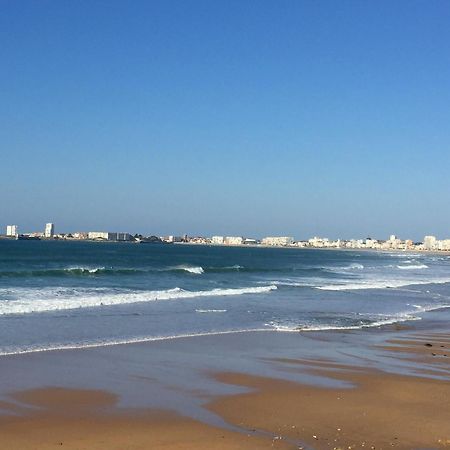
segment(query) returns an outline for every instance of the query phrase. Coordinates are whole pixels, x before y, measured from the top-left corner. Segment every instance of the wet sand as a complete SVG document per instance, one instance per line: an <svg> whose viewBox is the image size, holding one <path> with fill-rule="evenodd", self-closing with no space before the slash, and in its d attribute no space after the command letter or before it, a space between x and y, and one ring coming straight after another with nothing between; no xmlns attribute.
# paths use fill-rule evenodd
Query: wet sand
<svg viewBox="0 0 450 450"><path fill-rule="evenodd" d="M249 435L207 425L191 419L162 411L152 410L121 410L116 407L116 396L109 392L48 388L16 393L13 397L22 405L11 404L11 410L16 416L3 416L0 420L0 449L47 450L58 448L77 450L86 449L92 450L101 449L119 450L132 449L206 449L210 448L223 449L255 449L273 448L286 449L294 447L283 442L274 442L268 437Z"/></svg>
<svg viewBox="0 0 450 450"><path fill-rule="evenodd" d="M3 376L17 375L17 382L0 378L2 393L0 401L0 448L29 450L63 448L74 449L212 449L315 448L319 449L380 448L418 449L450 448L450 391L449 360L443 356L449 347L449 335L444 333L389 331L382 340L378 329L370 333L319 333L317 337L268 334L214 338L202 338L162 344L144 344L107 350L60 352L44 355L26 355L0 359ZM87 381L77 373L71 379L66 372L60 372L59 383L45 383L45 373L58 373L65 362L73 360L78 367L83 360L92 369L88 378L105 389L86 388ZM188 366L182 355L190 349L196 365L203 359L205 363L197 372L198 381L187 372ZM39 368L35 373L35 386L25 389L10 389L31 383L21 369ZM136 374L132 359L137 357L148 375L144 382ZM218 350L216 366L207 365L206 350ZM163 391L173 370L181 383ZM183 402L181 408L174 408L177 399L188 393L193 403ZM132 395L129 402L123 402L129 390L146 401L139 404ZM241 358L248 354L258 354L250 365L245 365ZM344 352L360 345L350 359ZM236 361L223 353L227 347ZM159 379L158 371L165 363L165 370ZM170 352L170 360L157 360ZM253 348L240 351L238 344ZM439 349L439 357L432 354L434 348ZM173 367L177 356L181 366ZM120 392L121 383L126 383L126 389ZM73 387L77 378L82 386ZM198 361L194 356L195 351L200 352ZM212 389L203 389L210 382ZM261 349L254 347L259 340Z"/></svg>
<svg viewBox="0 0 450 450"><path fill-rule="evenodd" d="M268 430L278 434L281 438L298 439L316 449L337 448L345 449L356 448L398 448L405 449L450 447L450 387L448 381L434 380L393 375L370 371L354 372L350 368L350 372L338 372L330 375L354 383L355 388L337 389L318 388L286 382L232 373L217 375L221 381L253 388L258 392L222 399L208 406L228 421L247 428Z"/></svg>

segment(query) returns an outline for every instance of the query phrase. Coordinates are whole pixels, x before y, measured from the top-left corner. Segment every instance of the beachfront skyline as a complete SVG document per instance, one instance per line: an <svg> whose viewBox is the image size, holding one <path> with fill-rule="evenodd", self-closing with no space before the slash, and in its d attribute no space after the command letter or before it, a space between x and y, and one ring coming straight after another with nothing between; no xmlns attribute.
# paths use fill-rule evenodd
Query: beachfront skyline
<svg viewBox="0 0 450 450"><path fill-rule="evenodd" d="M0 72L2 136L1 190L6 200L0 204L0 215L5 223L20 223L22 229L35 230L51 216L60 229L117 229L182 234L187 230L198 235L319 235L347 237L368 235L389 236L395 229L417 241L427 233L447 237L449 224L447 167L450 163L448 131L450 76L448 52L450 6L443 2L379 2L371 4L348 1L337 4L322 2L251 3L233 2L134 2L132 6L119 2L89 2L3 3L0 16L1 56L5 70Z"/></svg>

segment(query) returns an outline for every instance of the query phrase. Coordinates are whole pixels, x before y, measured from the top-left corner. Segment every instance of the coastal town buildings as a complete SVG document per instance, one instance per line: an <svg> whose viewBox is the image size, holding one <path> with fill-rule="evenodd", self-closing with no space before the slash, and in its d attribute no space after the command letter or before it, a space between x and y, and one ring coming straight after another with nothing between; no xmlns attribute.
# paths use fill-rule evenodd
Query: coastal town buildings
<svg viewBox="0 0 450 450"><path fill-rule="evenodd" d="M441 251L450 251L450 239L446 239L438 241L437 242L437 249Z"/></svg>
<svg viewBox="0 0 450 450"><path fill-rule="evenodd" d="M98 232L89 232L88 235L88 239L93 240L118 241L130 241L131 239L131 234L129 233L106 232L100 232L96 231Z"/></svg>
<svg viewBox="0 0 450 450"><path fill-rule="evenodd" d="M6 236L10 237L14 237L18 235L18 226L16 225L7 225L6 230Z"/></svg>
<svg viewBox="0 0 450 450"><path fill-rule="evenodd" d="M429 235L424 237L424 242L423 242L425 250L434 250L437 246L437 238L434 236Z"/></svg>
<svg viewBox="0 0 450 450"><path fill-rule="evenodd" d="M309 246L316 247L314 248L330 247L330 240L327 238L320 238L315 236L315 237L309 239L308 242Z"/></svg>
<svg viewBox="0 0 450 450"><path fill-rule="evenodd" d="M272 246L286 246L291 245L295 242L294 241L293 237L266 237L261 240L261 245Z"/></svg>
<svg viewBox="0 0 450 450"><path fill-rule="evenodd" d="M88 239L93 240L115 240L114 237L116 234L117 233L103 232L89 232L88 235Z"/></svg>
<svg viewBox="0 0 450 450"><path fill-rule="evenodd" d="M159 237L152 235L144 236L139 234L131 235L130 233L122 232L95 231L87 232L63 233L55 234L54 223L47 223L44 231L19 234L17 225L7 225L5 235L0 235L1 238L18 238L22 240L39 239L43 238L69 241L82 240L121 242L180 244L214 245L233 246L245 246L250 247L254 246L304 248L347 249L365 249L385 251L441 251L450 252L450 238L440 240L435 235L428 235L424 237L422 242L415 242L410 239L402 239L392 233L387 240L375 239L371 237L364 239L333 239L315 236L306 240L295 241L293 237L285 236L269 236L260 240L241 236L227 236L215 235L211 237L186 235L180 236L171 235Z"/></svg>
<svg viewBox="0 0 450 450"><path fill-rule="evenodd" d="M366 248L375 248L377 247L379 243L378 240L373 239L371 238L367 238L365 241Z"/></svg>
<svg viewBox="0 0 450 450"><path fill-rule="evenodd" d="M224 244L227 245L242 245L244 240L243 237L233 236L228 236L224 238Z"/></svg>
<svg viewBox="0 0 450 450"><path fill-rule="evenodd" d="M45 226L44 237L47 238L53 238L54 236L54 224L52 223L47 223Z"/></svg>
<svg viewBox="0 0 450 450"><path fill-rule="evenodd" d="M163 242L170 243L177 243L184 242L184 237L178 236L171 235L167 236L161 237L161 239Z"/></svg>
<svg viewBox="0 0 450 450"><path fill-rule="evenodd" d="M81 240L88 239L88 233L86 232L76 232L72 234L72 238L77 240Z"/></svg>
<svg viewBox="0 0 450 450"><path fill-rule="evenodd" d="M117 232L117 236L116 240L119 241L129 241L133 238L132 237L130 233L119 232L118 234Z"/></svg>

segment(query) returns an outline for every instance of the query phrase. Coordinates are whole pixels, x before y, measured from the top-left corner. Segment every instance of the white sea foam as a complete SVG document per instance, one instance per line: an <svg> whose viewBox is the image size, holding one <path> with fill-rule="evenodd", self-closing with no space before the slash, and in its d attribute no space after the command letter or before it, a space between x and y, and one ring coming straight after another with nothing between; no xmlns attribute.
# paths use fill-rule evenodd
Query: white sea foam
<svg viewBox="0 0 450 450"><path fill-rule="evenodd" d="M425 256L422 254L405 252L403 253L383 253L386 255L390 257L401 258L409 258L407 259L415 258L419 258Z"/></svg>
<svg viewBox="0 0 450 450"><path fill-rule="evenodd" d="M104 268L106 267L96 267L75 266L71 267L68 267L63 269L64 272L75 273L90 273L92 274L100 272L106 269Z"/></svg>
<svg viewBox="0 0 450 450"><path fill-rule="evenodd" d="M364 269L364 265L357 263L353 263L348 266L342 267L341 270L362 270Z"/></svg>
<svg viewBox="0 0 450 450"><path fill-rule="evenodd" d="M157 291L113 291L105 289L74 290L70 289L53 289L41 290L37 296L35 290L26 290L8 291L13 298L0 301L0 315L33 313L73 309L97 307L118 305L166 300L186 299L200 297L232 296L267 293L278 288L274 285L264 286L221 289L220 288L202 291L189 291L179 288Z"/></svg>
<svg viewBox="0 0 450 450"><path fill-rule="evenodd" d="M321 268L324 269L324 270L337 273L353 271L358 270L358 271L362 270L366 267L362 264L357 263L353 263L345 266L325 266Z"/></svg>
<svg viewBox="0 0 450 450"><path fill-rule="evenodd" d="M186 266L182 266L177 269L183 270L190 273L199 275L204 273L204 269L201 267L194 267Z"/></svg>
<svg viewBox="0 0 450 450"><path fill-rule="evenodd" d="M414 270L427 269L428 267L427 265L423 264L414 264L416 265L411 264L409 265L397 265L398 270L399 269L406 270Z"/></svg>
<svg viewBox="0 0 450 450"><path fill-rule="evenodd" d="M171 340L210 336L225 335L255 332L271 332L275 331L265 328L255 328L253 329L217 331L194 333L189 333L176 335L160 336L146 336L127 339L107 340L100 340L88 342L71 343L63 344L58 344L51 346L41 346L23 347L12 350L6 350L0 351L0 356L46 352L62 350L68 350L85 349L103 347L108 347L121 345L136 344L148 342Z"/></svg>
<svg viewBox="0 0 450 450"><path fill-rule="evenodd" d="M223 313L228 311L225 309L196 309L195 311L198 313Z"/></svg>
<svg viewBox="0 0 450 450"><path fill-rule="evenodd" d="M285 280L274 280L269 282L272 284L278 286L282 286L301 287L312 287L316 286L313 283L305 281Z"/></svg>
<svg viewBox="0 0 450 450"><path fill-rule="evenodd" d="M447 309L450 308L450 304L430 305L431 304L423 305L418 305L414 304L410 306L413 306L415 309L416 307L415 312L429 312L443 309Z"/></svg>
<svg viewBox="0 0 450 450"><path fill-rule="evenodd" d="M374 289L397 288L406 286L450 283L450 278L442 278L438 279L418 280L405 279L401 280L367 280L356 283L340 284L332 284L320 286L316 286L316 289L334 291L357 290Z"/></svg>
<svg viewBox="0 0 450 450"><path fill-rule="evenodd" d="M368 323L364 323L355 325L349 325L327 324L320 325L310 324L287 324L272 322L265 325L272 327L274 330L284 332L320 331L359 330L369 328L378 328L384 326L407 321L414 321L421 320L421 317L414 316L409 314L400 314L392 317L388 317Z"/></svg>

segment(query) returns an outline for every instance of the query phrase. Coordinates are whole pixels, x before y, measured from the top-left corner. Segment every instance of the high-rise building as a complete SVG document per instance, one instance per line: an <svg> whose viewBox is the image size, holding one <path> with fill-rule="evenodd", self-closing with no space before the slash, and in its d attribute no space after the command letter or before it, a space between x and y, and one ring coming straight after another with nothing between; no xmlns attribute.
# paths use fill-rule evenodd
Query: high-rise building
<svg viewBox="0 0 450 450"><path fill-rule="evenodd" d="M48 238L52 238L54 235L54 224L52 223L47 223L45 227L44 237Z"/></svg>
<svg viewBox="0 0 450 450"><path fill-rule="evenodd" d="M18 235L18 226L16 225L7 225L6 234L7 236L14 237Z"/></svg>

